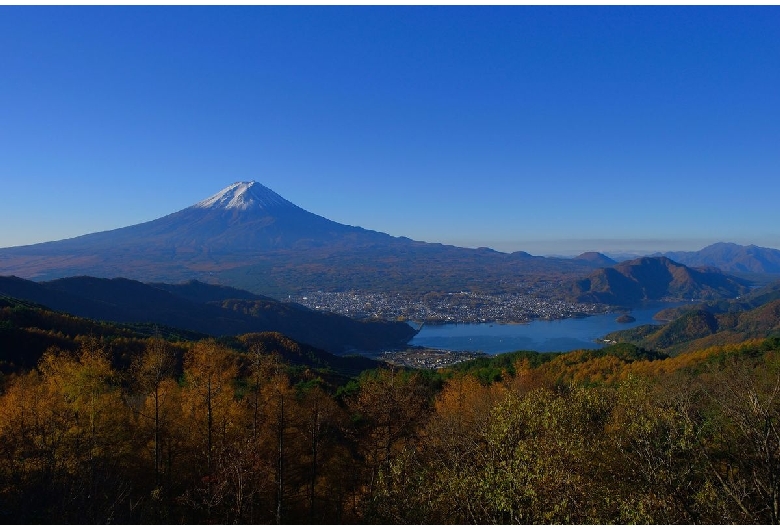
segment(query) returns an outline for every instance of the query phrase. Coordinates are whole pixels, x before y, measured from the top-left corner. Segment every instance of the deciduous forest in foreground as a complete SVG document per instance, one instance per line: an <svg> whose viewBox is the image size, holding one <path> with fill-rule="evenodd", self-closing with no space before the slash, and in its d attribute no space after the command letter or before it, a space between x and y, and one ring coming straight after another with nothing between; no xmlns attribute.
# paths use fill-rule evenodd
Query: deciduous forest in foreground
<svg viewBox="0 0 780 530"><path fill-rule="evenodd" d="M0 520L5 523L87 524L218 523L403 523L408 524L491 523L709 523L777 523L780 515L780 340L772 338L709 347L669 357L626 344L559 354L517 353L475 360L435 372L384 366L352 375L294 364L289 359L301 346L276 334L255 334L229 339L187 339L159 333L147 337L53 313L59 331L26 328L26 348L47 347L31 367L5 365L0 400ZM6 307L0 335L14 333L13 314L44 315L42 310Z"/></svg>

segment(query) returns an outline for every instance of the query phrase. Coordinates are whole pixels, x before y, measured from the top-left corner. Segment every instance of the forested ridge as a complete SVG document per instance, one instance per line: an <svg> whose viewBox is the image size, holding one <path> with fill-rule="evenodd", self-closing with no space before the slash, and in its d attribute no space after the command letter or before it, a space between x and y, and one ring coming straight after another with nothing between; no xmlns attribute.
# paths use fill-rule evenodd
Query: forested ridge
<svg viewBox="0 0 780 530"><path fill-rule="evenodd" d="M84 276L63 278L46 282L36 282L15 277L0 277L0 294L41 304L51 309L90 319L127 324L151 322L204 335L220 336L265 331L280 332L297 341L336 353L358 350L376 351L404 346L415 334L414 329L405 323L374 320L357 320L333 313L311 310L296 304L286 303L238 289L192 281L181 284L148 284L124 278L99 278Z"/></svg>
<svg viewBox="0 0 780 530"><path fill-rule="evenodd" d="M363 371L353 378L331 367L307 364L305 348L277 334L254 334L222 339L180 336L175 330L137 330L79 319L5 299L0 310L0 338L13 334L46 346L43 356L14 355L13 342L2 342L4 369L0 399L0 520L5 523L85 524L90 523L392 523L421 524L476 523L777 523L780 516L780 407L780 339L756 339L670 356L626 344L558 354L519 353L480 359L437 372L404 370L386 366Z"/></svg>
<svg viewBox="0 0 780 530"><path fill-rule="evenodd" d="M663 325L644 325L608 334L605 339L615 342L628 342L670 355L700 350L713 346L731 344L751 339L780 336L780 284L775 283L755 291L741 300L724 300L678 307L663 310L656 316L669 321Z"/></svg>

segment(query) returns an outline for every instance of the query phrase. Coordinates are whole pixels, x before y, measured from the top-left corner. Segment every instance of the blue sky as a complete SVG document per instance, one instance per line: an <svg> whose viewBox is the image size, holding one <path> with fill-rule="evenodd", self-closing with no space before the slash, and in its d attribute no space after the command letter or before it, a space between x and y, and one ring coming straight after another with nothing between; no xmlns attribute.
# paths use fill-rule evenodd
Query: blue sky
<svg viewBox="0 0 780 530"><path fill-rule="evenodd" d="M544 254L566 254L584 251L694 250L718 240L780 248L780 7L697 7L2 7L0 13L0 247L54 240L148 221L196 203L237 180L257 180L301 207L334 220L420 240Z"/></svg>

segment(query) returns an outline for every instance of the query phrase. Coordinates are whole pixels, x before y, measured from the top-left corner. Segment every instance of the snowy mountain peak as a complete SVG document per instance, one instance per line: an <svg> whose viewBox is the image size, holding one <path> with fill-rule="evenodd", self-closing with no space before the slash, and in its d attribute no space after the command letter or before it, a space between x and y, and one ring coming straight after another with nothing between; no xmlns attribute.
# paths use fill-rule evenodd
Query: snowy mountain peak
<svg viewBox="0 0 780 530"><path fill-rule="evenodd" d="M231 210L267 209L270 207L292 205L288 201L268 188L254 181L249 182L236 182L225 188L216 194L194 205L195 208L216 209Z"/></svg>

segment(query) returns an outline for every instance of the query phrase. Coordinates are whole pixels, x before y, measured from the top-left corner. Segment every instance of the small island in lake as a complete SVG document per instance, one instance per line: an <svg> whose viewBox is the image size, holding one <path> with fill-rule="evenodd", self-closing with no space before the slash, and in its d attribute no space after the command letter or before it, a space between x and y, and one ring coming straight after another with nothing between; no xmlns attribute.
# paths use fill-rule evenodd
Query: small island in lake
<svg viewBox="0 0 780 530"><path fill-rule="evenodd" d="M624 314L616 318L616 322L619 323L631 323L636 321L636 318L628 314Z"/></svg>

